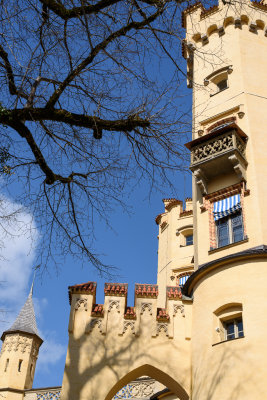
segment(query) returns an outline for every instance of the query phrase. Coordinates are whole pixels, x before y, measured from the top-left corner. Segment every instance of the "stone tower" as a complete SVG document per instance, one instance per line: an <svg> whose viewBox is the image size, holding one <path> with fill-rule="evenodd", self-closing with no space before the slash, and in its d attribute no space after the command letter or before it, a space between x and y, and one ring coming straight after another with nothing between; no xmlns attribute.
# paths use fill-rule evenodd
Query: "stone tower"
<svg viewBox="0 0 267 400"><path fill-rule="evenodd" d="M38 333L35 316L32 298L33 286L25 303L15 321L11 327L3 333L1 339L3 342L0 358L0 396L7 400L20 400L24 398L24 390L32 388L33 381L36 363L38 355L39 349L43 341L40 337Z"/></svg>
<svg viewBox="0 0 267 400"><path fill-rule="evenodd" d="M223 1L207 10L199 1L183 11L183 23L187 33L183 45L183 54L187 62L188 86L193 89L193 140L186 144L191 153L190 169L193 175L193 200L187 198L185 210L178 199L164 199L164 212L155 218L159 228L158 273L157 284L136 284L134 308L127 305L127 283L107 283L105 287L105 301L103 305L96 304L96 282L89 282L69 287L70 304L69 343L61 395L61 400L112 400L122 387L139 377L146 375L162 383L166 388L148 398L170 400L261 400L266 398L267 350L266 332L267 296L267 226L266 222L267 176L267 76L266 72L267 54L267 5L262 1ZM132 399L143 398L133 394Z"/></svg>
<svg viewBox="0 0 267 400"><path fill-rule="evenodd" d="M267 76L266 72L267 52L267 4L263 1L223 1L207 10L199 2L185 10L183 19L186 35L183 51L187 62L188 85L193 88L193 140L186 145L191 152L191 170L193 174L194 256L195 270L184 286L183 293L193 299L191 350L192 354L192 400L221 399L261 399L266 397L265 376L267 372L267 351L265 314L267 310L267 261L266 257L267 243L266 207L267 191L267 138L266 134L267 118Z"/></svg>

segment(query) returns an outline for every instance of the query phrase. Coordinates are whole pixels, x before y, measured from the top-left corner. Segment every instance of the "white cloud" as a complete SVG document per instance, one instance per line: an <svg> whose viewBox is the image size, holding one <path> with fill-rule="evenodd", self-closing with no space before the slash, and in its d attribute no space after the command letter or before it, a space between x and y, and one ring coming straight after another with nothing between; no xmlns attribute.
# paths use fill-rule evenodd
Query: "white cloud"
<svg viewBox="0 0 267 400"><path fill-rule="evenodd" d="M5 311L1 313L0 331L4 331L14 320L14 318L26 299L29 280L32 273L32 269L35 256L35 249L37 242L37 231L31 214L22 210L20 206L6 199L0 201L0 245L1 249L0 272L0 283L1 287L0 294L0 308ZM21 212L16 212L19 208ZM6 218L7 214L11 217Z"/></svg>
<svg viewBox="0 0 267 400"><path fill-rule="evenodd" d="M39 353L36 372L50 372L49 367L57 363L62 357L66 355L66 347L59 343L56 338L56 332L50 331L40 332L40 335L44 341L39 351Z"/></svg>
<svg viewBox="0 0 267 400"><path fill-rule="evenodd" d="M35 254L38 238L38 233L32 215L24 211L22 211L10 219L1 218L5 215L9 215L21 207L7 199L3 201L0 201L0 247L1 251L0 268L0 334L11 326L17 316L19 311L25 302L28 295L33 272ZM56 364L66 352L66 348L56 340L56 333L51 331L39 332L45 343L41 346L37 365L37 370L48 371L49 365ZM34 297L34 305L37 322L44 319L44 311L48 303L47 298L38 298Z"/></svg>

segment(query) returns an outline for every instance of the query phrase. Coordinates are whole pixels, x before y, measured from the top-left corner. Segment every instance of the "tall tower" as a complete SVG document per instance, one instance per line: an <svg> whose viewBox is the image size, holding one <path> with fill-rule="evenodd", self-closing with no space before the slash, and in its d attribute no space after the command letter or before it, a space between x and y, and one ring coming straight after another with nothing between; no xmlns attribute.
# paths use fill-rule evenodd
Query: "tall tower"
<svg viewBox="0 0 267 400"><path fill-rule="evenodd" d="M267 76L266 72L267 54L267 3L245 0L238 1L230 0L207 9L199 2L185 10L183 18L186 35L183 51L187 61L188 85L193 88L193 140L186 145L191 152L191 170L193 174L194 248L195 271L184 285L184 294L193 297L192 336L192 400L221 399L261 399L266 397L267 348L266 335L267 291L267 234L266 211L267 187L266 183L267 165Z"/></svg>
<svg viewBox="0 0 267 400"><path fill-rule="evenodd" d="M25 303L15 321L11 327L3 333L1 339L3 342L0 358L0 396L7 400L21 400L24 396L24 390L32 388L33 381L36 363L38 355L39 349L43 341L40 337L38 333L35 316L32 298L33 286Z"/></svg>

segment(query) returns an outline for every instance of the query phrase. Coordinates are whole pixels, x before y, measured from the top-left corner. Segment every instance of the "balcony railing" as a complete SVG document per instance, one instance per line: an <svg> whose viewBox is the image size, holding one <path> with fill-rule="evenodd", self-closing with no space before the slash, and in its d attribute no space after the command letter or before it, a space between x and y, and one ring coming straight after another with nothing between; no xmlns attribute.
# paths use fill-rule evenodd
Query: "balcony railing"
<svg viewBox="0 0 267 400"><path fill-rule="evenodd" d="M225 153L231 152L235 150L239 152L242 157L245 158L246 143L240 138L235 130L231 131L223 134L214 139L211 139L192 148L191 155L191 168L201 163L215 158L220 156Z"/></svg>
<svg viewBox="0 0 267 400"><path fill-rule="evenodd" d="M247 165L246 154L246 143L247 137L243 131L234 123L229 126L220 127L215 131L196 139L191 142L186 144L186 147L190 149L191 153L191 161L190 168L194 175L199 186L200 186L202 193L207 193L207 185L213 178L219 175L234 172L238 175L240 179L246 179L246 169Z"/></svg>
<svg viewBox="0 0 267 400"><path fill-rule="evenodd" d="M24 393L24 400L60 400L60 397L61 387L52 387L50 388L46 388L34 389L26 390Z"/></svg>
<svg viewBox="0 0 267 400"><path fill-rule="evenodd" d="M147 400L154 394L156 389L155 380L148 377L143 377L131 382L122 388L113 398L113 400L125 399L130 399L134 400L138 399ZM61 387L53 387L49 388L45 388L35 389L26 390L24 394L24 400L60 400Z"/></svg>

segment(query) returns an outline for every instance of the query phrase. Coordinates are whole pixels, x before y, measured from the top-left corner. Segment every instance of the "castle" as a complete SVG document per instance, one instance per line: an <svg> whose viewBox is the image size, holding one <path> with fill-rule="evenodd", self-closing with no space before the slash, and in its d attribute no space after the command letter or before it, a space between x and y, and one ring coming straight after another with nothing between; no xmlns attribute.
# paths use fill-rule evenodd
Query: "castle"
<svg viewBox="0 0 267 400"><path fill-rule="evenodd" d="M52 399L73 400L151 399L178 400L257 400L266 398L267 349L265 317L267 313L267 232L265 204L267 197L267 137L266 133L267 119L267 5L262 2L243 0L239 2L223 1L207 10L199 1L182 12L186 38L183 43L183 55L187 61L188 86L193 89L193 140L186 144L191 153L190 167L193 177L193 199L186 199L185 206L178 199L164 199L164 211L155 218L159 227L158 270L157 284L135 284L135 307L127 307L127 283L106 283L105 288L105 303L96 305L96 282L89 282L69 287L70 310L69 329L69 341L62 387L45 390L32 389L33 376L39 348L42 343L37 331L32 302L32 290L14 325L2 335L3 344L0 361L0 395L7 400L25 400Z"/></svg>

